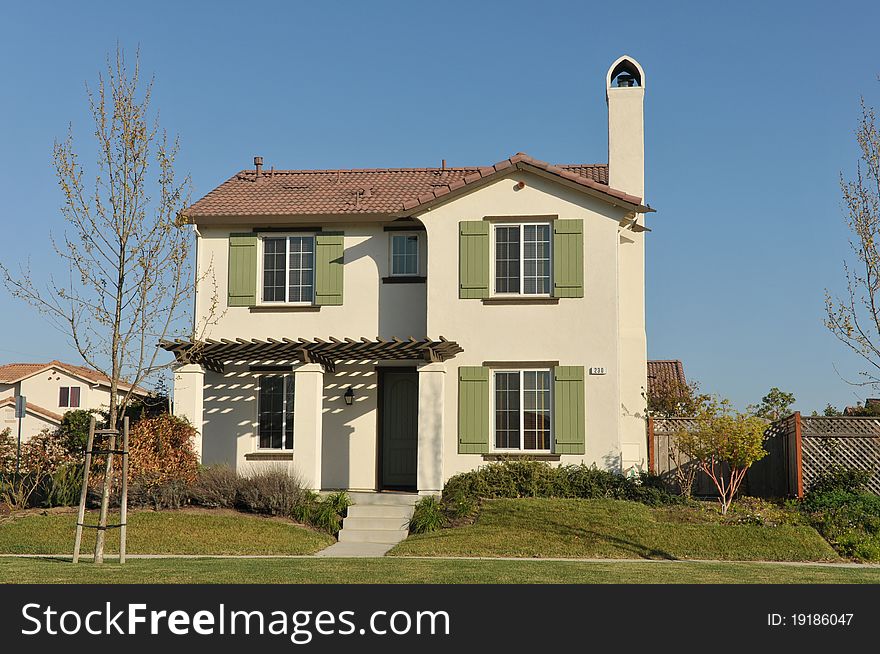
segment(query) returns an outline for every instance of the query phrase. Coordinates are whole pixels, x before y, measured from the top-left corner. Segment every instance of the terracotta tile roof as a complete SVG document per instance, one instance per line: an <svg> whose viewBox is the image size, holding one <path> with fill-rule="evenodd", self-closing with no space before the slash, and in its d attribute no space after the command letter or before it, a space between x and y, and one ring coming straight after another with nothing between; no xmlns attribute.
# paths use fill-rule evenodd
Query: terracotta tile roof
<svg viewBox="0 0 880 654"><path fill-rule="evenodd" d="M87 367L65 363L57 360L53 360L47 363L13 363L0 365L0 383L13 383L54 367L102 385L110 385L109 377L93 369ZM145 389L139 388L135 391L145 394L149 392ZM126 389L131 386L120 381L120 386Z"/></svg>
<svg viewBox="0 0 880 654"><path fill-rule="evenodd" d="M488 167L361 169L343 170L264 170L258 179L255 170L244 170L238 173L182 212L188 219L227 216L326 215L349 214L362 215L395 214L412 210L462 188L498 173L506 173L512 167L545 171L611 197L636 205L640 204L640 199L608 187L608 172L606 164L569 164L551 165L519 153L510 158Z"/></svg>
<svg viewBox="0 0 880 654"><path fill-rule="evenodd" d="M63 416L30 402L26 402L26 407L29 412L35 413L41 415L54 421L60 423L63 417ZM10 396L0 400L0 407L11 405L15 406L15 397Z"/></svg>
<svg viewBox="0 0 880 654"><path fill-rule="evenodd" d="M650 393L671 383L687 384L681 360L649 360L647 363L647 374L648 392Z"/></svg>

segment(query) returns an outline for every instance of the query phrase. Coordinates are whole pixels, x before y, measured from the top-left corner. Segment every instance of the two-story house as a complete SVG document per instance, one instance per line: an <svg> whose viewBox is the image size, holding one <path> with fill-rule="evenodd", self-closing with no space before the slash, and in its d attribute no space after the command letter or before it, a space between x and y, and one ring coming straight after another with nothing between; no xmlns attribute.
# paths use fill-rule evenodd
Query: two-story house
<svg viewBox="0 0 880 654"><path fill-rule="evenodd" d="M343 170L265 170L260 157L187 209L183 215L196 228L198 280L194 318L211 324L202 340L163 342L177 359L174 387L175 411L193 421L200 433L198 445L203 463L227 463L242 471L286 464L315 489L439 491L448 477L502 456L527 456L563 463L584 463L622 471L645 464L646 337L644 307L645 213L643 111L645 75L637 61L623 56L609 68L605 81L608 110L608 164L551 165L522 153L490 166Z"/></svg>
<svg viewBox="0 0 880 654"><path fill-rule="evenodd" d="M110 398L110 379L105 375L91 368L54 360L47 363L11 363L0 366L0 432L7 428L17 436L18 420L15 416L16 398L23 396L26 402L26 411L21 422L22 441L26 441L44 429L54 430L60 426L64 413L71 410L105 410L109 408ZM138 387L133 390L133 396L141 398L148 396L148 391ZM132 387L121 382L119 391L125 393Z"/></svg>

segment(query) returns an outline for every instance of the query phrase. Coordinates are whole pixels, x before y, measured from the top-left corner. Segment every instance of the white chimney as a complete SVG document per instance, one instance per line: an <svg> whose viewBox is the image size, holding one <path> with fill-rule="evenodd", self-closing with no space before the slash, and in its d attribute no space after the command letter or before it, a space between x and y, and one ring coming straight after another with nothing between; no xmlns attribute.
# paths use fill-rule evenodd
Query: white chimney
<svg viewBox="0 0 880 654"><path fill-rule="evenodd" d="M606 96L608 107L608 147L609 187L643 198L643 204L645 196L644 179L644 108L645 74L639 63L631 57L624 55L615 61L609 69L606 78Z"/></svg>
<svg viewBox="0 0 880 654"><path fill-rule="evenodd" d="M619 395L621 410L619 419L620 465L623 471L647 467L647 452L644 433L644 419L646 411L647 371L647 349L645 323L645 232L635 227L644 225L644 216L637 214L622 217L619 233L618 265ZM608 143L609 185L613 188L638 197L645 203L644 167L644 102L645 76L641 66L630 56L622 56L613 63L606 76L606 95L608 107ZM635 224L629 222L634 218L638 220Z"/></svg>

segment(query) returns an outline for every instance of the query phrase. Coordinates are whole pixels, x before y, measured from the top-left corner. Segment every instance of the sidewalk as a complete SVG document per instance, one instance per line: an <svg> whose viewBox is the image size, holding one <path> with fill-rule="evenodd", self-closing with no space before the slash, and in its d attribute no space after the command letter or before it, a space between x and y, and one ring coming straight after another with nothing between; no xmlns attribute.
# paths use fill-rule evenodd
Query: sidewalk
<svg viewBox="0 0 880 654"><path fill-rule="evenodd" d="M628 563L652 563L660 565L666 564L671 565L684 563L711 564L755 564L797 567L812 567L880 569L880 564L865 564L850 562L768 561L756 560L745 561L741 560L669 559L649 559L633 558L619 559L597 558L545 558L523 557L432 557L422 556L386 557L378 553L370 554L365 551L357 552L354 547L363 545L375 547L384 547L384 545L352 543L337 543L312 555L212 555L184 554L127 554L126 559L305 559L334 557L343 558L386 558L390 560L440 560L457 561L461 560L484 561L560 562L596 563L601 564ZM71 559L71 554L0 554L0 558L62 559ZM330 553L326 551L339 545L348 546ZM111 554L106 557L107 562L114 562L115 556ZM83 562L89 562L88 557L83 556ZM353 548L348 553L344 553L349 547Z"/></svg>

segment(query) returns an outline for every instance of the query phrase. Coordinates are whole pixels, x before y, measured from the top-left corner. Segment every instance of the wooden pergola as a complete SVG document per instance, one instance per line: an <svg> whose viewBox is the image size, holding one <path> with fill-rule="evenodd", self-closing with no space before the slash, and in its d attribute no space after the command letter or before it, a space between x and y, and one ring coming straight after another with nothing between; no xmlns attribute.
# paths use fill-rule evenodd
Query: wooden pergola
<svg viewBox="0 0 880 654"><path fill-rule="evenodd" d="M357 340L351 338L307 339L227 339L195 341L180 339L160 341L160 347L173 353L178 363L197 363L214 372L223 372L225 363L234 360L294 360L304 363L319 363L329 372L334 372L337 361L392 360L421 360L431 362L442 362L464 351L455 341L450 341L441 336L438 340L409 338L373 339L361 338Z"/></svg>

